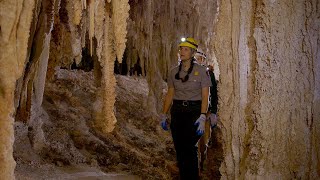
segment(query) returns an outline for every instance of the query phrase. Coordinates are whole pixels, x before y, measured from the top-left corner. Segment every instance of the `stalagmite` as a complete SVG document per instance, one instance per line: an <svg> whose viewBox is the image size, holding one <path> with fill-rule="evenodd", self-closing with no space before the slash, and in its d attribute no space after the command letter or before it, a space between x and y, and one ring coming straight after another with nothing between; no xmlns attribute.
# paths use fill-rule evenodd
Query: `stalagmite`
<svg viewBox="0 0 320 180"><path fill-rule="evenodd" d="M96 47L96 54L100 63L102 74L102 79L101 86L99 90L98 97L95 103L95 111L96 116L95 121L95 127L102 132L107 133L112 131L115 127L116 119L114 115L115 91L115 87L116 83L115 78L113 73L114 67L114 61L116 56L121 59L125 48L126 36L127 31L126 30L127 24L126 20L128 15L129 6L127 1L112 1L112 13L109 9L110 5L104 1L97 0L94 6L97 7L94 18L96 26L94 30L94 35L97 41ZM111 20L110 15L112 18Z"/></svg>
<svg viewBox="0 0 320 180"><path fill-rule="evenodd" d="M107 133L112 131L115 127L116 119L114 115L115 91L115 82L116 84L115 78L113 72L113 66L114 62L113 59L115 58L115 54L113 50L113 44L112 46L113 39L111 31L112 31L111 27L111 20L107 15L105 20L104 41L104 49L101 60L98 60L101 62L103 78L102 81L101 96L102 96L100 100L97 101L102 101L102 103L101 116L96 119L95 119L98 129L102 131Z"/></svg>

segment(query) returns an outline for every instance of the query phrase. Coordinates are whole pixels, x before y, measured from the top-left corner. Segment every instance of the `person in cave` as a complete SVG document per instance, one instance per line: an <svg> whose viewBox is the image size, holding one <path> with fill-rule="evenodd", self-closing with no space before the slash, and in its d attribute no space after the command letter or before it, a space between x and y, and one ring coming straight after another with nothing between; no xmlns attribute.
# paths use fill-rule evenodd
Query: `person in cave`
<svg viewBox="0 0 320 180"><path fill-rule="evenodd" d="M209 88L212 84L209 76L206 71L206 68L196 63L194 56L197 51L198 45L196 41L192 38L183 38L181 43L179 45L179 53L181 61L179 65L171 69L168 78L168 91L165 99L162 113L160 115L161 125L164 130L169 130L169 126L170 126L178 163L180 179L196 180L199 179L198 157L197 155L198 151L197 144L205 129L206 116L208 108ZM171 123L169 124L167 115L166 115L169 110L171 105Z"/></svg>
<svg viewBox="0 0 320 180"><path fill-rule="evenodd" d="M216 127L217 123L217 112L218 98L217 81L215 77L214 70L214 66L213 64L209 64L206 58L207 58L206 54L204 53L200 50L198 50L195 56L197 63L203 66L207 67L208 73L209 73L212 85L210 88L210 95L209 100L210 98L209 105L209 110L207 116L208 120L210 120L210 122L211 128L212 128Z"/></svg>
<svg viewBox="0 0 320 180"><path fill-rule="evenodd" d="M197 63L203 66L207 66L207 62L206 58L207 58L205 53L202 53L204 52L198 49L197 53L195 54L195 58L197 61Z"/></svg>
<svg viewBox="0 0 320 180"><path fill-rule="evenodd" d="M206 159L207 153L207 149L209 145L212 141L211 140L211 134L212 130L216 127L217 123L217 114L216 116L217 110L218 99L217 94L217 85L212 65L208 65L207 57L205 53L198 49L198 50L195 56L197 63L207 68L208 72L209 73L212 85L210 88L209 103L209 109L207 115L207 120L205 126L205 131L204 135L200 138L198 145L198 149L200 157L199 160L200 171L204 171L204 163Z"/></svg>
<svg viewBox="0 0 320 180"><path fill-rule="evenodd" d="M215 77L214 71L214 67L213 65L209 65L208 67L209 71L208 71L210 76L212 85L210 88L210 101L208 115L208 119L210 120L211 128L212 130L215 126L216 127L218 119L217 117L218 101L218 95L217 82L218 82Z"/></svg>

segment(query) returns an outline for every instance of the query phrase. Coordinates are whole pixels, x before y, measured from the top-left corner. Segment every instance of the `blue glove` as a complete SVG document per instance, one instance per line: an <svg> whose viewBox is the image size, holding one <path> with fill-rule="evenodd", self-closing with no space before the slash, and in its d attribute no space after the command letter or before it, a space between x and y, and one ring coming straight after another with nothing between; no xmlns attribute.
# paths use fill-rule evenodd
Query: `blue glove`
<svg viewBox="0 0 320 180"><path fill-rule="evenodd" d="M167 121L167 116L164 114L160 114L160 120L161 120L160 124L163 130L168 131L169 129Z"/></svg>
<svg viewBox="0 0 320 180"><path fill-rule="evenodd" d="M211 113L208 117L208 120L210 120L211 127L212 129L216 127L217 125L218 119L216 114Z"/></svg>
<svg viewBox="0 0 320 180"><path fill-rule="evenodd" d="M198 126L197 131L197 135L201 135L200 136L204 134L205 126L206 116L203 114L202 113L195 123L195 125L196 125Z"/></svg>

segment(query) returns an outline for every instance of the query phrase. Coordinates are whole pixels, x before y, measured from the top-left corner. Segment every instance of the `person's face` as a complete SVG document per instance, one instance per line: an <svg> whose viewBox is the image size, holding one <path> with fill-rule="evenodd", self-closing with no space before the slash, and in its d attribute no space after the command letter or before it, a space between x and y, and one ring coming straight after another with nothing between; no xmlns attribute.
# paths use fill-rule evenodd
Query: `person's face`
<svg viewBox="0 0 320 180"><path fill-rule="evenodd" d="M214 70L214 67L211 65L209 65L209 70L212 71Z"/></svg>
<svg viewBox="0 0 320 180"><path fill-rule="evenodd" d="M193 54L192 52L193 52L190 47L185 47L181 46L179 50L180 58L182 61L185 60L190 60L192 58Z"/></svg>
<svg viewBox="0 0 320 180"><path fill-rule="evenodd" d="M199 64L203 65L204 63L204 58L200 56L196 56L195 58L196 58L198 64Z"/></svg>

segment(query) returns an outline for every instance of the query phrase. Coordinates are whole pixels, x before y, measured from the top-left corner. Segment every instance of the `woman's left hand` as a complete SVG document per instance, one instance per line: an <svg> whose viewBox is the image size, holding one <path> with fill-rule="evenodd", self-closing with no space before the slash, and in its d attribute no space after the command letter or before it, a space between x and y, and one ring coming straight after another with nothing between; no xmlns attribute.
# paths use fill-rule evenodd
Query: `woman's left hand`
<svg viewBox="0 0 320 180"><path fill-rule="evenodd" d="M211 127L212 129L216 127L217 125L218 119L216 114L210 113L208 116L208 120L210 120Z"/></svg>

